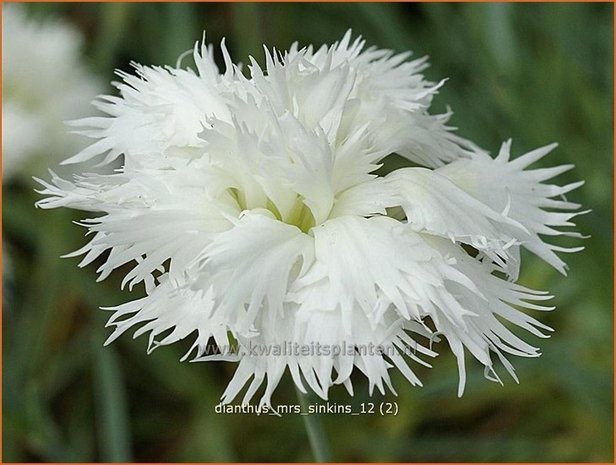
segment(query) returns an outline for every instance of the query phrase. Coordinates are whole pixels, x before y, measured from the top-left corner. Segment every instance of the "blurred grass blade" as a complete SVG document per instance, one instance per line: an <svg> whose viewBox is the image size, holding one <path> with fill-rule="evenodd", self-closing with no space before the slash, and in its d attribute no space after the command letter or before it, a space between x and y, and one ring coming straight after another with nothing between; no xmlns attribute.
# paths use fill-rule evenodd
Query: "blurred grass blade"
<svg viewBox="0 0 616 465"><path fill-rule="evenodd" d="M190 3L179 3L173 3L163 4L164 21L167 38L164 44L165 48L164 58L162 56L162 62L171 65L175 65L178 58L181 54L193 47L194 43L201 38L202 31L197 31L197 27L195 23L195 5Z"/></svg>
<svg viewBox="0 0 616 465"><path fill-rule="evenodd" d="M125 389L122 372L114 348L110 347L103 348L101 343L102 339L95 337L93 341L94 361L94 372L96 407L96 417L98 425L98 430L100 454L100 460L107 462L130 462L132 457L130 443L129 421ZM97 330L96 335L101 335Z"/></svg>
<svg viewBox="0 0 616 465"><path fill-rule="evenodd" d="M310 444L313 453L315 462L322 463L332 461L331 451L321 420L317 414L302 415ZM306 412L311 401L312 395L303 393L296 387L297 396L303 412Z"/></svg>
<svg viewBox="0 0 616 465"><path fill-rule="evenodd" d="M97 38L95 56L95 63L99 71L106 75L115 65L115 60L117 56L123 40L124 34L129 29L128 24L131 12L134 7L131 3L117 3L102 3L98 5L101 10L100 15L100 31Z"/></svg>
<svg viewBox="0 0 616 465"><path fill-rule="evenodd" d="M259 62L265 62L261 59L263 56L262 47L264 43L263 31L261 22L262 6L256 3L237 3L230 5L233 17L233 24L234 28L233 33L235 52L236 59L244 63L248 63L248 57L252 56Z"/></svg>
<svg viewBox="0 0 616 465"><path fill-rule="evenodd" d="M517 69L517 45L519 41L517 40L513 26L513 5L506 3L494 3L490 4L482 5L484 14L482 15L474 15L471 17L479 22L478 27L488 50L498 69L503 74L512 72Z"/></svg>

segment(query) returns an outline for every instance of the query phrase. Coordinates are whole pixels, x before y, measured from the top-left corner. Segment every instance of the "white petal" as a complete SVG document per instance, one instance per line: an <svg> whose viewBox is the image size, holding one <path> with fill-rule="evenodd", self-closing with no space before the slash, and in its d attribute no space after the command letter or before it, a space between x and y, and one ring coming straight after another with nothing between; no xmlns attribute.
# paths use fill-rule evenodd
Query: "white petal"
<svg viewBox="0 0 616 465"><path fill-rule="evenodd" d="M99 280L105 279L113 270L125 264L137 261L137 265L125 276L123 283L131 287L140 282L170 259L168 270L173 277L184 272L200 255L215 233L228 229L231 225L226 215L240 213L233 209L233 202L213 199L206 186L218 191L224 188L224 181L219 185L202 185L208 178L208 172L186 170L182 172L152 173L127 173L108 176L84 176L73 183L54 177L53 184L42 183L46 188L42 193L51 196L36 204L44 209L63 206L107 213L103 216L84 220L80 224L95 234L91 242L70 256L87 254L80 265L85 266L109 249L110 253L98 270L101 274Z"/></svg>
<svg viewBox="0 0 616 465"><path fill-rule="evenodd" d="M540 355L539 350L525 342L504 325L502 321L507 321L520 327L539 337L548 337L544 332L552 329L514 307L546 311L554 309L533 302L552 298L546 293L535 291L502 279L493 274L494 268L489 264L480 262L466 254L461 248L442 239L433 238L429 242L444 255L452 258L452 267L467 276L476 286L478 292L473 292L467 287L450 280L445 281L445 287L454 296L461 306L472 310L472 314L463 315L464 326L456 324L451 318L437 316L451 311L449 307L442 306L438 308L436 318L432 317L438 334L445 335L458 361L460 374L458 395L462 395L464 388L464 349L468 350L472 355L486 367L486 372L496 376L491 358L491 351L496 354L513 378L517 381L513 368L503 354L507 353L525 357L536 357Z"/></svg>
<svg viewBox="0 0 616 465"><path fill-rule="evenodd" d="M525 233L524 228L513 220L493 210L464 191L438 172L422 168L408 168L394 171L386 177L398 194L401 207L404 209L408 223L415 231L430 233L468 244L485 253L491 258L506 267L504 261L515 260L507 250L515 243L515 238L510 231L517 231L519 235Z"/></svg>
<svg viewBox="0 0 616 465"><path fill-rule="evenodd" d="M581 237L578 233L560 230L555 228L575 226L570 220L579 213L562 213L557 210L576 210L579 206L564 200L564 195L584 183L574 183L561 187L543 182L569 168L570 165L548 169L524 170L527 166L542 158L557 146L552 144L533 151L509 162L511 140L503 144L497 158L493 159L485 155L478 155L471 159L459 160L437 170L441 174L447 177L464 190L496 211L506 211L507 216L523 225L529 232L525 234L514 230L510 231L525 247L543 259L564 274L567 266L554 252L576 252L582 248L563 248L544 242L539 235L565 235Z"/></svg>
<svg viewBox="0 0 616 465"><path fill-rule="evenodd" d="M134 335L136 337L149 332L148 353L160 346L174 343L191 335L196 332L196 338L185 358L195 351L198 356L204 353L211 336L218 345L223 346L228 344L227 329L225 323L212 314L214 303L212 289L195 291L188 286L189 281L176 281L169 279L169 275L165 274L158 278L158 284L150 289L147 296L141 299L105 309L115 312L108 322L106 326L114 326L114 331L104 344L108 345L129 329L141 325ZM158 341L157 337L162 334L166 335Z"/></svg>
<svg viewBox="0 0 616 465"><path fill-rule="evenodd" d="M396 142L393 151L406 158L425 167L434 168L442 166L447 163L460 159L466 159L476 153L483 153L482 149L472 142L457 135L453 132L456 128L446 125L453 113L449 110L446 114L431 115L426 112L407 115L400 115L395 117L397 121L390 126L395 132L388 136Z"/></svg>
<svg viewBox="0 0 616 465"><path fill-rule="evenodd" d="M84 161L109 152L108 162L124 153L126 166L150 166L154 163L164 166L165 156L192 156L194 149L202 146L199 134L208 124L211 117L226 120L231 118L224 95L234 78L218 76L217 69L206 48L202 46L200 55L198 45L194 51L200 75L196 75L193 71L177 69L170 67L147 67L135 64L136 76L120 71L116 72L125 82L116 84L121 96L101 96L94 105L109 116L76 120L71 123L80 133L99 140L63 163L74 163Z"/></svg>
<svg viewBox="0 0 616 465"><path fill-rule="evenodd" d="M388 370L394 366L401 370L412 385L421 385L420 381L407 364L404 355L425 365L416 355L415 351L431 356L436 354L417 344L405 331L402 322L390 311L375 328L358 307L355 316L356 325L353 334L344 335L341 311L315 311L298 318L298 306L290 304L285 306L284 314L268 320L263 312L256 318L262 330L258 335L249 338L239 337L239 341L244 353L234 377L223 395L223 403L232 402L251 379L250 387L241 402L248 403L261 384L267 379L265 391L260 401L261 405L270 405L272 393L287 367L296 385L304 392L309 388L324 399L328 399L328 391L334 384L344 384L351 388L350 377L354 369L362 371L368 379L370 393L375 387L384 393L386 386L393 391Z"/></svg>
<svg viewBox="0 0 616 465"><path fill-rule="evenodd" d="M386 209L398 205L399 201L398 195L394 187L388 182L382 178L372 178L372 180L358 184L342 192L338 195L329 218L335 218L341 216L371 216L377 214L386 215Z"/></svg>
<svg viewBox="0 0 616 465"><path fill-rule="evenodd" d="M334 158L326 137L319 128L313 129L306 127L289 112L278 116L267 103L261 104L250 98L245 101L238 99L232 104L236 114L231 125L215 123L214 129L204 131L202 137L207 143L208 156L212 163L223 168L234 175L244 196L246 208L267 208L267 202L271 201L276 207L282 219L288 221L298 197L308 206L316 223L325 220L330 212L334 201L333 168Z"/></svg>
<svg viewBox="0 0 616 465"><path fill-rule="evenodd" d="M445 299L452 301L452 297L442 293L444 279L452 279L471 287L472 283L449 266L424 240L421 236L397 221L386 217L366 218L346 216L332 219L312 230L315 238L316 262L306 275L297 280L290 295L294 300L301 303L305 311L341 307L345 331L352 333L354 321L352 316L356 305L374 322L378 322L389 305L382 305L381 299L392 305L397 313L406 319L413 319L420 321L425 312L429 312L432 306L440 303ZM327 282L317 299L307 294L311 293L314 285L323 280ZM457 305L450 316L454 319L458 319L467 311Z"/></svg>
<svg viewBox="0 0 616 465"><path fill-rule="evenodd" d="M241 333L249 331L258 312L266 308L275 315L281 314L288 287L302 270L313 261L313 239L296 228L278 221L266 212L247 212L232 229L218 235L206 249L203 254L203 271L211 276L210 281L215 289L217 300L217 311L226 313Z"/></svg>

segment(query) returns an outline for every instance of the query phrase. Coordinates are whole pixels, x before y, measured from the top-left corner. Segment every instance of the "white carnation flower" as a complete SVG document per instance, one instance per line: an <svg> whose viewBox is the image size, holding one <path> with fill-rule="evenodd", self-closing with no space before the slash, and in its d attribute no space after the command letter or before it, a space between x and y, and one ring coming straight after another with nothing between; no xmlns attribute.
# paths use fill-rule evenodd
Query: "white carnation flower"
<svg viewBox="0 0 616 465"><path fill-rule="evenodd" d="M370 391L392 389L389 368L398 368L413 386L422 384L408 362L428 365L425 358L437 355L430 346L443 335L458 360L462 395L467 351L485 366L487 378L500 381L492 363L494 353L514 379L514 370L505 355L536 357L540 352L509 330L510 323L542 338L552 330L520 309L549 310L541 303L551 296L516 284L521 247L525 247L563 272L565 267L553 251L575 251L545 244L539 235L575 235L555 228L569 226L578 207L562 196L580 184L561 187L546 183L570 166L532 170L525 168L554 148L550 145L510 161L507 142L496 159L450 131L446 116L427 113L432 99L441 84L424 80L425 59L407 61L408 55L370 48L347 34L339 43L316 50L293 45L288 52L267 52L265 70L252 60L247 78L232 64L223 42L226 72L218 72L210 48L197 44L193 53L197 70L136 66L137 76L121 73L120 96L102 96L95 105L109 115L73 123L95 142L68 162L124 157L124 167L113 175L83 175L70 182L56 176L44 186L41 208L69 207L103 214L82 222L94 238L74 255L84 255L82 267L103 256L99 279L129 263L135 264L122 281L129 287L144 282L146 297L114 307L109 324L115 328L108 342L140 324L134 336L149 333L149 350L197 334L186 358L237 361L239 366L222 399L231 403L249 382L242 401L248 403L265 381L261 402L266 405L287 368L300 390L311 389L325 399L332 384L343 384L352 394L351 373L357 368L369 379ZM424 167L399 169L382 178L373 174L385 156L397 152Z"/></svg>
<svg viewBox="0 0 616 465"><path fill-rule="evenodd" d="M3 5L2 18L2 133L3 178L7 179L22 173L27 176L46 172L46 167L58 162L82 145L81 138L66 132L64 120L81 117L91 111L90 102L101 90L101 86L85 69L80 56L81 38L77 30L60 21L36 21L29 18L21 5Z"/></svg>

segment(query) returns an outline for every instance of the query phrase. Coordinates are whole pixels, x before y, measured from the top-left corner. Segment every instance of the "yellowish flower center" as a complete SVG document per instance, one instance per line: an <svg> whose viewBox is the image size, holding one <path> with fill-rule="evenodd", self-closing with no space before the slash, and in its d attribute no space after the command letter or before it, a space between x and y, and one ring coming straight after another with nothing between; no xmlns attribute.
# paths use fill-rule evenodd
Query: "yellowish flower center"
<svg viewBox="0 0 616 465"><path fill-rule="evenodd" d="M271 212L275 218L287 224L295 226L303 232L307 234L309 230L317 224L311 210L304 202L304 197L297 195L295 202L293 206L286 215L282 215L274 203L268 199L264 208ZM248 210L244 194L236 188L230 188L229 192L237 204L240 211Z"/></svg>

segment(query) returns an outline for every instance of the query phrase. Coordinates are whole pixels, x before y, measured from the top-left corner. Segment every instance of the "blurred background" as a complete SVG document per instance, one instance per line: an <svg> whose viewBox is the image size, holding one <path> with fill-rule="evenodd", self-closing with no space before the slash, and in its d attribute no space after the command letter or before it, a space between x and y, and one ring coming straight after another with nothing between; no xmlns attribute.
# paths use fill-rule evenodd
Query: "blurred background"
<svg viewBox="0 0 616 465"><path fill-rule="evenodd" d="M571 267L567 278L530 256L524 256L521 283L534 288L551 290L558 311L538 316L557 330L550 340L525 339L543 348L542 358L514 360L521 385L504 376L505 387L486 381L479 363L470 363L466 394L456 398L457 372L453 356L442 342L432 370L416 368L426 387L412 389L398 373L393 376L399 397L388 395L384 400L399 402L398 416L364 416L328 415L320 417L336 461L488 461L613 462L613 112L613 4L259 4L253 3L197 4L47 3L26 5L27 14L35 21L63 21L83 36L82 59L103 92L111 92L114 68L130 71L130 60L146 64L172 64L207 31L207 40L216 44L224 37L235 61L246 61L250 54L263 63L262 43L284 49L294 41L318 45L338 40L349 27L378 47L430 56L429 80L450 77L431 109L440 113L450 104L459 133L495 153L503 139L513 137L513 156L557 140L560 148L539 163L548 166L573 162L577 167L559 178L561 184L584 178L586 184L568 197L593 211L578 218L579 231L592 237L584 241L585 252L564 257ZM78 259L58 257L85 245L84 230L70 222L85 217L80 212L35 210L34 172L8 177L6 167L3 182L3 453L4 462L131 461L309 461L313 459L301 416L219 415L213 411L236 366L222 363L196 364L178 362L185 349L180 343L145 355L146 340L125 336L108 348L101 347L109 331L104 328L108 314L97 307L115 305L140 296L120 291L117 276L97 284L94 264L79 270ZM369 400L365 380L360 376L354 381L356 396L350 399L342 387L333 388L331 401L356 407ZM284 378L273 399L278 404L297 403L290 376ZM41 165L52 165L71 153L52 153L44 146ZM80 117L94 114L86 107Z"/></svg>

